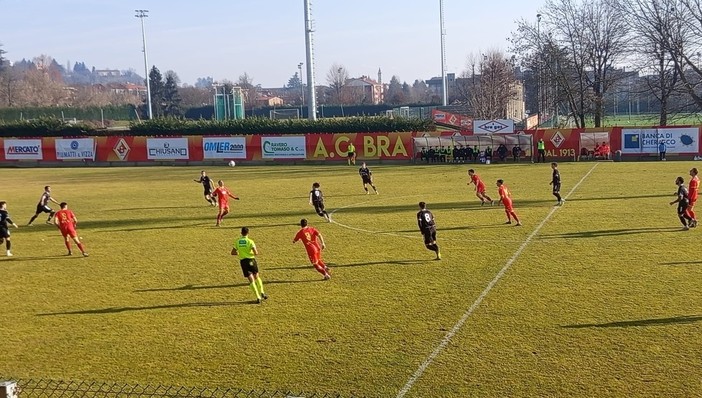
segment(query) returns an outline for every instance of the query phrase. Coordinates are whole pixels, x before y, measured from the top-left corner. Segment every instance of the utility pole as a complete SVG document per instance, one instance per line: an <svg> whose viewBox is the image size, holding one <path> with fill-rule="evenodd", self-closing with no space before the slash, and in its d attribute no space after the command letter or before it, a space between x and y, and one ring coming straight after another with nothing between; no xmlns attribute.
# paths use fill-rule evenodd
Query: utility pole
<svg viewBox="0 0 702 398"><path fill-rule="evenodd" d="M148 115L149 119L153 119L153 115L152 106L150 84L147 53L146 40L144 25L144 18L148 17L148 10L139 9L135 10L136 14L135 16L141 20L141 25L143 44L144 61L145 69L145 76L147 89L147 93Z"/></svg>

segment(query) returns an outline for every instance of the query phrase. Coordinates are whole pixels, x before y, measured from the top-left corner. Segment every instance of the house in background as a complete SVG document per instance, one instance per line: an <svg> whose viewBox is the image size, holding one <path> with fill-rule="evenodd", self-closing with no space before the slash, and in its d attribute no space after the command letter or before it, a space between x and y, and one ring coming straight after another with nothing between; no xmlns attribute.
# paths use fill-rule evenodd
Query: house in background
<svg viewBox="0 0 702 398"><path fill-rule="evenodd" d="M383 84L371 79L367 76L360 76L362 77L347 79L342 89L342 95L344 98L346 103L367 104L372 104L376 105L384 102L384 92L385 92Z"/></svg>

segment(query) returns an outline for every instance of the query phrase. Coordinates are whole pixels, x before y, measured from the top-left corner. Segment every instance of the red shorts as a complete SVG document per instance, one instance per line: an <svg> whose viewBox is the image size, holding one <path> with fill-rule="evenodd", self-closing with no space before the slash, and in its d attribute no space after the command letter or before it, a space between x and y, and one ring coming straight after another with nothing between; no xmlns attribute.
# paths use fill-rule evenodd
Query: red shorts
<svg viewBox="0 0 702 398"><path fill-rule="evenodd" d="M484 183L480 182L476 187L477 192L480 193L484 194L486 190Z"/></svg>
<svg viewBox="0 0 702 398"><path fill-rule="evenodd" d="M313 250L307 249L307 254L309 259L312 264L317 264L321 259L321 252L317 250Z"/></svg>
<svg viewBox="0 0 702 398"><path fill-rule="evenodd" d="M510 212L513 211L513 205L511 200L504 200L504 198L502 202L503 204L506 212Z"/></svg>
<svg viewBox="0 0 702 398"><path fill-rule="evenodd" d="M220 211L224 210L229 211L229 207L228 203L217 202L219 203L219 209Z"/></svg>
<svg viewBox="0 0 702 398"><path fill-rule="evenodd" d="M689 199L688 209L689 208L694 207L696 202L697 198L693 198L695 199Z"/></svg>
<svg viewBox="0 0 702 398"><path fill-rule="evenodd" d="M71 227L67 228L62 228L60 229L61 233L64 238L69 237L77 237L77 233L75 229Z"/></svg>

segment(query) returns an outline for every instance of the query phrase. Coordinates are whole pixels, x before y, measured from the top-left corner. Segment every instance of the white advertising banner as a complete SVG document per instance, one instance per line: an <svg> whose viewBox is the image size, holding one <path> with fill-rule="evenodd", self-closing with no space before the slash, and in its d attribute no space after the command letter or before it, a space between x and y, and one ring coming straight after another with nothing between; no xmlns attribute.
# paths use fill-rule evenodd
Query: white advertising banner
<svg viewBox="0 0 702 398"><path fill-rule="evenodd" d="M183 137L181 138L147 138L147 158L150 160L188 160L189 158L188 139Z"/></svg>
<svg viewBox="0 0 702 398"><path fill-rule="evenodd" d="M499 119L495 120L473 120L473 130L474 134L510 134L514 133L514 121L510 119Z"/></svg>
<svg viewBox="0 0 702 398"><path fill-rule="evenodd" d="M56 158L59 160L80 160L89 159L94 160L96 151L96 141L92 138L84 138L80 139L55 139L55 146Z"/></svg>
<svg viewBox="0 0 702 398"><path fill-rule="evenodd" d="M41 139L5 139L4 142L5 159L10 160L43 160L42 147L42 143Z"/></svg>
<svg viewBox="0 0 702 398"><path fill-rule="evenodd" d="M261 142L263 159L302 159L306 158L305 136L289 136L287 137L262 137Z"/></svg>
<svg viewBox="0 0 702 398"><path fill-rule="evenodd" d="M697 154L699 146L699 130L696 126L689 128L669 128L635 129L622 129L622 153L627 154L658 154L660 142L665 144L667 154Z"/></svg>
<svg viewBox="0 0 702 398"><path fill-rule="evenodd" d="M246 144L246 137L203 137L203 147L204 159L247 159Z"/></svg>

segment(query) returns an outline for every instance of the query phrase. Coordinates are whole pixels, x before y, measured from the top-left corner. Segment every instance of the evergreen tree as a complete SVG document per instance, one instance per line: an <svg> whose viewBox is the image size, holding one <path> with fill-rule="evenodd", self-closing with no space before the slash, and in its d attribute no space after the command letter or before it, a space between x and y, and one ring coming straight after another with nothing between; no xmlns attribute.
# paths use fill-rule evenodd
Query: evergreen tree
<svg viewBox="0 0 702 398"><path fill-rule="evenodd" d="M157 67L154 65L149 73L149 80L151 95L152 112L154 117L160 117L164 116L165 90L165 86L163 80L162 75Z"/></svg>
<svg viewBox="0 0 702 398"><path fill-rule="evenodd" d="M164 87L164 113L166 116L179 117L183 115L181 107L182 99L179 92L177 84L177 77L173 73L169 73L167 76Z"/></svg>

